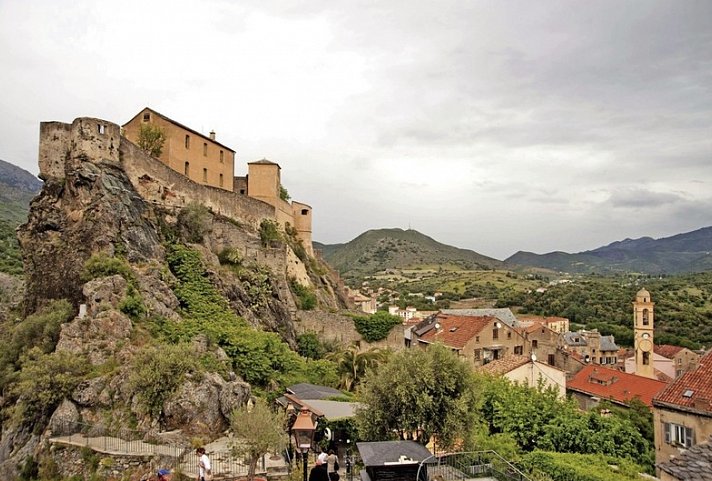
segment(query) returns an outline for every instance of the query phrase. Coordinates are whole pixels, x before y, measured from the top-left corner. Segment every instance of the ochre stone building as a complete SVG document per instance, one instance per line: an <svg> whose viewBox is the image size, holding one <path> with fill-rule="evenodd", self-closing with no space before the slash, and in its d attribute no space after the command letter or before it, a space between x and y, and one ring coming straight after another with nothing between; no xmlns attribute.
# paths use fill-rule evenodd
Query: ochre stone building
<svg viewBox="0 0 712 481"><path fill-rule="evenodd" d="M159 159L172 169L184 175L195 182L228 190L233 190L234 161L235 151L215 140L215 133L211 132L208 137L147 107L142 110L123 126L123 135L134 144L138 143L139 133L142 125L154 125L162 129L166 139Z"/></svg>
<svg viewBox="0 0 712 481"><path fill-rule="evenodd" d="M282 198L281 167L277 163L264 159L259 161L248 163L248 174L243 177L234 177L235 150L217 142L214 131L206 136L147 107L122 126L124 136L133 143L137 143L142 125L154 125L161 128L166 138L162 153L158 158L167 166L196 183L225 190L250 197L270 205L275 209L275 220L284 227L288 225L295 229L307 252L310 256L314 255L312 243L312 209L309 205L295 201L289 202Z"/></svg>

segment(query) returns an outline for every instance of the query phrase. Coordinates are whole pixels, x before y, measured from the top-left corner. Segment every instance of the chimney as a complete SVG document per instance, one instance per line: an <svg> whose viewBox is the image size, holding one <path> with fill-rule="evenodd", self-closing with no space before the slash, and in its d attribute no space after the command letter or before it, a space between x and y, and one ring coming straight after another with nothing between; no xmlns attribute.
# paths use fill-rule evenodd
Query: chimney
<svg viewBox="0 0 712 481"><path fill-rule="evenodd" d="M214 141L216 138L216 134L214 130L211 130L209 134L210 139Z"/></svg>

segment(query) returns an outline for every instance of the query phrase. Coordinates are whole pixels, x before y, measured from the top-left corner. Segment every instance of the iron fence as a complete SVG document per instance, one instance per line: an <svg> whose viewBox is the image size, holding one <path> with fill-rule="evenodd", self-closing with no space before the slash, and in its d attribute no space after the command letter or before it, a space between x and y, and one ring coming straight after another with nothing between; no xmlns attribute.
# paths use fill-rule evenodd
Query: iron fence
<svg viewBox="0 0 712 481"><path fill-rule="evenodd" d="M417 481L461 481L486 478L501 481L531 481L519 469L494 451L481 451L477 452L451 453L432 456L421 462L418 470Z"/></svg>

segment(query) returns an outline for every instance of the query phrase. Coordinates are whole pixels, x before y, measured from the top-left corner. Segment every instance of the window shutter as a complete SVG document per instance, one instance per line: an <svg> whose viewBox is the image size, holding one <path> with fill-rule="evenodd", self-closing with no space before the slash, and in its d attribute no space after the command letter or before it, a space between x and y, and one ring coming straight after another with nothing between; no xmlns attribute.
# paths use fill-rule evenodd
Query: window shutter
<svg viewBox="0 0 712 481"><path fill-rule="evenodd" d="M690 447L694 445L695 444L694 439L694 432L692 428L687 427L686 429L685 427L685 441L686 441L685 445L686 447Z"/></svg>
<svg viewBox="0 0 712 481"><path fill-rule="evenodd" d="M670 424L668 423L663 423L663 427L665 439L665 443L669 444L671 443L670 434Z"/></svg>

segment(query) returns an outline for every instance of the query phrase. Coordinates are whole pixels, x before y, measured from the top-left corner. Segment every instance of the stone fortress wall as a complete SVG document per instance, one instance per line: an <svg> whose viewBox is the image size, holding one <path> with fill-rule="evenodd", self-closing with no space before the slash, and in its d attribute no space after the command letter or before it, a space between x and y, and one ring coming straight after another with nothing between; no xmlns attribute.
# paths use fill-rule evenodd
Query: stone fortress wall
<svg viewBox="0 0 712 481"><path fill-rule="evenodd" d="M91 161L113 164L125 172L136 190L145 201L174 210L183 208L192 202L197 202L209 208L215 213L243 222L257 229L263 219L277 220L276 207L257 199L215 187L198 184L154 158L122 136L119 125L101 119L84 117L75 119L71 124L59 122L42 122L40 126L39 165L41 178L63 179L65 175L65 164L71 151L75 158L81 158Z"/></svg>

